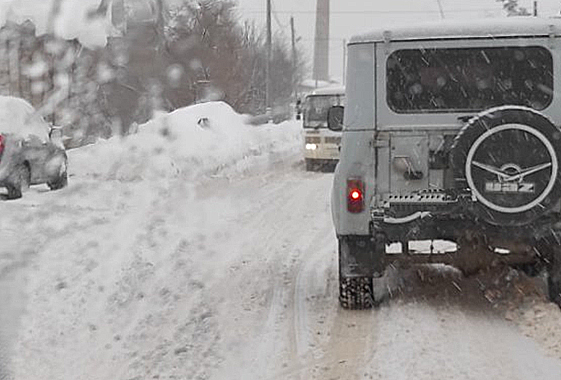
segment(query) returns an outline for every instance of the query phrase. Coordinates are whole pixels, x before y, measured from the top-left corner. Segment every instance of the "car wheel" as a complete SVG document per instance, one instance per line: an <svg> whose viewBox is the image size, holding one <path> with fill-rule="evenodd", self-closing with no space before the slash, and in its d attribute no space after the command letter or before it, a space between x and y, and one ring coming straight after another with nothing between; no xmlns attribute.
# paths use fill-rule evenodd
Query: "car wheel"
<svg viewBox="0 0 561 380"><path fill-rule="evenodd" d="M29 165L25 162L20 169L19 172L20 187L22 192L24 192L28 190L30 186L31 182L31 173Z"/></svg>
<svg viewBox="0 0 561 380"><path fill-rule="evenodd" d="M47 184L51 190L56 190L61 189L67 186L68 182L67 165L67 161L65 160L61 166L57 178L52 181L49 181Z"/></svg>
<svg viewBox="0 0 561 380"><path fill-rule="evenodd" d="M349 252L342 252L343 248L341 240L339 240L339 302L341 306L346 309L367 309L379 306L381 302L381 297L377 296L374 290L374 280L371 271L372 263L367 263L363 262L363 255L370 258L385 254L380 250L385 248L385 240L380 240L369 247L365 239L361 239L356 241L349 241L345 242L345 249ZM349 264L349 260L352 261L355 273L348 273ZM376 274L380 276L382 271ZM361 246L361 250L356 248Z"/></svg>
<svg viewBox="0 0 561 380"><path fill-rule="evenodd" d="M535 245L535 249L538 253L545 267L547 274L547 291L549 300L561 307L561 247L557 236L553 235L540 239Z"/></svg>
<svg viewBox="0 0 561 380"><path fill-rule="evenodd" d="M561 252L558 252L557 256L553 258L553 259L548 267L548 274L547 279L548 291L549 301L556 303L561 308Z"/></svg>
<svg viewBox="0 0 561 380"><path fill-rule="evenodd" d="M469 191L475 200L472 210L476 218L497 226L513 226L526 225L554 208L561 197L561 184L559 180L559 170L561 166L561 130L542 114L529 108L510 106L492 109L471 119L456 137L451 149L450 159L457 185L460 189Z"/></svg>
<svg viewBox="0 0 561 380"><path fill-rule="evenodd" d="M531 277L535 277L539 276L543 269L543 263L540 261L536 261L536 262L520 264L515 264L511 265L511 268L515 269L515 270L523 272L526 276Z"/></svg>
<svg viewBox="0 0 561 380"><path fill-rule="evenodd" d="M11 184L6 184L7 192L7 199L11 200L18 199L22 197L22 193L21 189L19 185Z"/></svg>
<svg viewBox="0 0 561 380"><path fill-rule="evenodd" d="M339 277L339 283L340 287L339 296L340 305L346 309L368 309L373 307L376 303L374 298L373 285L373 281L371 277L356 277L352 278L344 277Z"/></svg>

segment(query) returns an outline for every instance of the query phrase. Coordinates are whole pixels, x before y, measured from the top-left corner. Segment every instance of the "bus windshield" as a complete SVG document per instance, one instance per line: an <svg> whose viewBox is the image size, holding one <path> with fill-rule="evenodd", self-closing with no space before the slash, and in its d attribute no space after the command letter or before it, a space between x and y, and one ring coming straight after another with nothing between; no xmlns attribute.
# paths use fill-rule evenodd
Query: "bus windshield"
<svg viewBox="0 0 561 380"><path fill-rule="evenodd" d="M304 120L303 124L304 128L327 128L327 114L330 107L337 105L343 105L343 99L344 97L341 93L336 95L310 95L306 97L304 108Z"/></svg>

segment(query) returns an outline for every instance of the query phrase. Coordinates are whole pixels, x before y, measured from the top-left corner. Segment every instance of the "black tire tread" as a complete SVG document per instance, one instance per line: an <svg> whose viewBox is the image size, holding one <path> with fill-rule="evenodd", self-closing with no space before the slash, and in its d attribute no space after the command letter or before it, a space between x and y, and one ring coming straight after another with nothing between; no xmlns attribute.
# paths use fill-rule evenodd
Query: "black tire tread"
<svg viewBox="0 0 561 380"><path fill-rule="evenodd" d="M7 197L8 200L13 200L18 199L22 197L22 193L21 188L15 185L11 184L6 186L8 192Z"/></svg>
<svg viewBox="0 0 561 380"><path fill-rule="evenodd" d="M31 184L31 170L29 164L30 163L25 162L21 168L20 171L20 186L22 190L22 192L28 190Z"/></svg>
<svg viewBox="0 0 561 380"><path fill-rule="evenodd" d="M359 310L371 308L378 305L374 297L373 286L373 282L371 277L356 277L350 278L340 277L339 281L340 289L339 297L340 305L345 309Z"/></svg>
<svg viewBox="0 0 561 380"><path fill-rule="evenodd" d="M60 176L53 181L49 181L47 184L51 190L58 190L63 188L67 186L68 182L68 176L67 171L64 171Z"/></svg>
<svg viewBox="0 0 561 380"><path fill-rule="evenodd" d="M561 252L558 250L555 251L556 255L550 258L550 262L548 266L548 276L547 276L548 294L549 300L554 303L561 307Z"/></svg>

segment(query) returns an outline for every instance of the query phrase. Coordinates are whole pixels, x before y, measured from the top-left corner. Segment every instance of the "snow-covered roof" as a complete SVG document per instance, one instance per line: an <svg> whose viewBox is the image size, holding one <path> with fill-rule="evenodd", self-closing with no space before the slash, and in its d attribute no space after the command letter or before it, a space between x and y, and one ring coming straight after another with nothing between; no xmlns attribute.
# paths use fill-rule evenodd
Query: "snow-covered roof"
<svg viewBox="0 0 561 380"><path fill-rule="evenodd" d="M0 96L0 133L11 133L25 138L29 136L36 136L42 141L48 141L49 126L26 100L19 98L7 96Z"/></svg>
<svg viewBox="0 0 561 380"><path fill-rule="evenodd" d="M331 87L319 88L308 94L308 96L319 95L335 95L344 94L345 92L345 87L341 86L329 86Z"/></svg>
<svg viewBox="0 0 561 380"><path fill-rule="evenodd" d="M542 36L561 36L561 18L519 17L507 17L503 18L464 19L444 20L435 22L383 25L372 31L352 37L349 44L387 41L404 41L465 38L488 38Z"/></svg>

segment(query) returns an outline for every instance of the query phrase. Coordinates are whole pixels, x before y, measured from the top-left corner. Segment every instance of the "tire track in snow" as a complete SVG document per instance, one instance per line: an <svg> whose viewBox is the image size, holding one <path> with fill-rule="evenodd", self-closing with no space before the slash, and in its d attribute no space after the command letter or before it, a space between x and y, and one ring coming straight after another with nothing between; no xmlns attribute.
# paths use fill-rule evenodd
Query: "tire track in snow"
<svg viewBox="0 0 561 380"><path fill-rule="evenodd" d="M329 202L332 174L298 172L279 176L272 175L260 180L254 179L232 184L234 196L247 197L247 187L256 189L251 195L255 200L238 219L231 221L248 234L246 240L253 243L242 247L242 257L247 257L248 265L235 267L245 270L237 275L241 278L251 277L267 288L267 307L261 324L253 329L259 337L256 349L246 349L246 361L252 365L254 371L246 370L236 374L238 378L251 379L322 379L339 374L338 369L349 369L355 363L363 363L362 357L369 346L366 337L374 331L371 314L362 314L354 324L360 330L361 340L354 339L349 322L355 320L353 313L339 309L337 300L336 253L336 241L330 216ZM276 347L275 352L264 362L258 362L271 348L272 341ZM263 271L267 274L268 282L258 281ZM272 214L276 223L274 228L262 228L271 223ZM244 283L246 293L254 291ZM247 252L255 252L257 256Z"/></svg>
<svg viewBox="0 0 561 380"><path fill-rule="evenodd" d="M241 289L246 295L254 293L256 297L247 305L243 300L242 313L263 314L261 322L255 320L254 325L244 324L238 328L255 337L259 335L254 348L245 346L240 356L234 361L251 363L252 369L241 370L236 378L253 379L265 379L268 374L281 373L292 369L295 363L306 362L311 344L315 344L313 333L309 327L312 322L308 316L308 274L317 269L317 262L331 262L333 253L332 248L333 233L331 222L322 217L327 208L332 176L323 174L307 173L299 168L298 172L270 175L260 180L255 178L232 184L229 192L241 209L241 213L228 223L233 226L232 234L244 234L243 243L238 247L229 246L235 267L234 278L227 281L232 289ZM259 357L268 352L271 356L271 360L255 362L255 354ZM236 304L231 304L230 314L232 318L238 314ZM320 281L323 294L326 286L323 277ZM297 289L306 289L299 299ZM261 287L263 296L258 295ZM249 195L252 200L246 204ZM321 268L330 266L324 263ZM261 310L260 304L267 308ZM254 189L248 194L248 188ZM239 265L240 260L246 264Z"/></svg>
<svg viewBox="0 0 561 380"><path fill-rule="evenodd" d="M10 369L10 359L12 355L14 341L16 332L19 327L20 317L23 312L25 298L23 292L23 278L20 270L17 267L10 272L2 274L0 278L0 303L1 307L0 312L0 380L8 380L12 379L12 372Z"/></svg>
<svg viewBox="0 0 561 380"><path fill-rule="evenodd" d="M332 257L326 257L325 254L331 250L334 241L332 228L328 220L316 234L314 238L300 255L300 262L296 269L296 273L293 290L294 306L294 316L293 333L295 336L295 353L297 357L303 357L309 350L314 341L312 334L313 325L309 317L310 297L314 296L313 289L310 288L310 278L315 276L318 270L327 267L320 262L323 261L331 262ZM325 281L327 286L327 277Z"/></svg>
<svg viewBox="0 0 561 380"><path fill-rule="evenodd" d="M23 200L19 200L6 204L2 204L4 215L0 223L0 240L1 244L0 253L0 380L13 380L13 372L11 362L14 351L14 344L24 311L27 300L25 292L25 281L23 269L28 265L37 247L37 239L26 239L21 236L33 236L33 231L18 231L15 227L18 220L24 220L36 211L33 204ZM24 212L12 212L18 210L24 206Z"/></svg>

